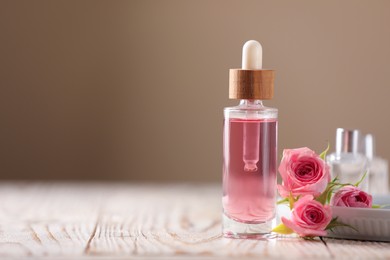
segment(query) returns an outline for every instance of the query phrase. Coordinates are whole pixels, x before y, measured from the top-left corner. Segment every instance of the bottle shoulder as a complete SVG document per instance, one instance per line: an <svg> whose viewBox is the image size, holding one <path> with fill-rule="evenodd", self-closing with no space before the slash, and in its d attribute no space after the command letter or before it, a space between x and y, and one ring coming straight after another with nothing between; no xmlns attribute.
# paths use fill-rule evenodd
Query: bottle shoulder
<svg viewBox="0 0 390 260"><path fill-rule="evenodd" d="M368 161L367 157L361 154L347 153L339 153L341 154L336 153L332 153L326 157L326 161L329 163L335 162L348 163L356 163L361 162L365 163Z"/></svg>
<svg viewBox="0 0 390 260"><path fill-rule="evenodd" d="M239 106L225 107L224 110L224 114L225 118L275 118L275 120L278 116L278 110L279 109L270 107L262 106L247 106L237 105Z"/></svg>
<svg viewBox="0 0 390 260"><path fill-rule="evenodd" d="M242 111L240 110L249 111L255 110L266 111L276 111L277 113L278 109L277 108L269 107L262 105L236 105L238 106L225 107L224 110L233 111Z"/></svg>

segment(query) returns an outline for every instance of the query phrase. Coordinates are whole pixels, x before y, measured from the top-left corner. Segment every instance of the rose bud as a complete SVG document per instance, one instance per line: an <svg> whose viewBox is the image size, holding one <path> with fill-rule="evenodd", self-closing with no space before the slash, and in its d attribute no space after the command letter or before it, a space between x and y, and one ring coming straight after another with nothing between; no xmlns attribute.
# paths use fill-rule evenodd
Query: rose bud
<svg viewBox="0 0 390 260"><path fill-rule="evenodd" d="M331 201L331 205L334 206L349 207L370 208L372 207L372 196L369 194L363 191L357 187L351 185L340 188L334 195Z"/></svg>

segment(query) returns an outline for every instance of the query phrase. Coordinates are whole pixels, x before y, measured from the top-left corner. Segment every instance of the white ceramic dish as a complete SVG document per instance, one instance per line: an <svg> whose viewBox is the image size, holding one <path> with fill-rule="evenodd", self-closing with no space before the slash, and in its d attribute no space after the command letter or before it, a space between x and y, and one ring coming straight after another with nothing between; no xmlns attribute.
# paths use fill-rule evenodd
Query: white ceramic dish
<svg viewBox="0 0 390 260"><path fill-rule="evenodd" d="M333 213L333 217L338 217L338 220L344 223L352 226L359 231L356 231L347 227L338 227L328 232L328 237L347 239L369 240L376 241L390 241L390 208L389 206L379 209L356 208L336 207L332 207ZM387 196L374 196L374 204L385 205L390 205L390 195Z"/></svg>

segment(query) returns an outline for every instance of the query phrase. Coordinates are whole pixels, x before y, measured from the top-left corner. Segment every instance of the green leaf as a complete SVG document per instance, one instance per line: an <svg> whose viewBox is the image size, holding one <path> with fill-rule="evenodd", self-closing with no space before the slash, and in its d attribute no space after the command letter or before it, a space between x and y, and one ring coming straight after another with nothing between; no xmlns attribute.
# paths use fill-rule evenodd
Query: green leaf
<svg viewBox="0 0 390 260"><path fill-rule="evenodd" d="M325 161L328 150L329 152L330 146L329 141L327 147L320 155L319 155L321 159Z"/></svg>
<svg viewBox="0 0 390 260"><path fill-rule="evenodd" d="M333 191L336 186L340 186L339 185L338 183L329 182L324 192L318 197L315 199L318 201L322 204L324 205L328 202L330 201L331 197Z"/></svg>
<svg viewBox="0 0 390 260"><path fill-rule="evenodd" d="M366 171L360 180L355 184L353 185L356 187L358 187L365 178L367 174L367 171Z"/></svg>
<svg viewBox="0 0 390 260"><path fill-rule="evenodd" d="M290 208L290 210L292 210L294 206L295 200L291 192L290 191L290 195L288 199Z"/></svg>
<svg viewBox="0 0 390 260"><path fill-rule="evenodd" d="M337 177L335 177L332 181L328 183L326 188L324 192L315 199L324 205L328 203L330 203L332 195L333 194L335 189L343 187L352 184L343 184L339 183L339 181Z"/></svg>
<svg viewBox="0 0 390 260"><path fill-rule="evenodd" d="M330 182L333 183L337 183L339 179L338 180L338 176L337 176Z"/></svg>
<svg viewBox="0 0 390 260"><path fill-rule="evenodd" d="M289 198L284 198L284 199L277 201L277 205L287 203L289 202Z"/></svg>
<svg viewBox="0 0 390 260"><path fill-rule="evenodd" d="M272 232L275 232L281 234L290 234L294 233L294 231L286 226L282 223L280 224L274 228L273 227Z"/></svg>
<svg viewBox="0 0 390 260"><path fill-rule="evenodd" d="M330 192L328 192L326 200L327 203L330 203L333 191L332 189Z"/></svg>
<svg viewBox="0 0 390 260"><path fill-rule="evenodd" d="M339 218L336 217L332 219L330 223L329 223L325 229L326 230L331 230L337 227L348 227L358 232L360 232L357 229L350 225L346 224L343 223L338 221L337 219Z"/></svg>
<svg viewBox="0 0 390 260"><path fill-rule="evenodd" d="M320 196L316 198L317 201L324 205L325 205L328 195L329 191L327 188Z"/></svg>
<svg viewBox="0 0 390 260"><path fill-rule="evenodd" d="M373 203L372 208L384 208L390 206L390 204L381 205L375 204L374 205Z"/></svg>

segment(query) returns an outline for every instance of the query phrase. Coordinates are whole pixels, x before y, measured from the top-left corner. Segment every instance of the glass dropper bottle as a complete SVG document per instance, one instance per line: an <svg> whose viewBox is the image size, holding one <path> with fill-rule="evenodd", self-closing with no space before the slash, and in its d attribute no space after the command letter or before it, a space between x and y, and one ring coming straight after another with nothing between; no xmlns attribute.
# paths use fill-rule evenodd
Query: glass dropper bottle
<svg viewBox="0 0 390 260"><path fill-rule="evenodd" d="M223 231L224 237L245 238L262 237L270 232L275 221L276 197L277 151L277 109L263 106L263 100L273 99L274 71L262 69L262 47L259 42L252 40L245 43L243 47L242 69L230 69L229 84L229 98L241 100L238 106L224 108L223 155Z"/></svg>

